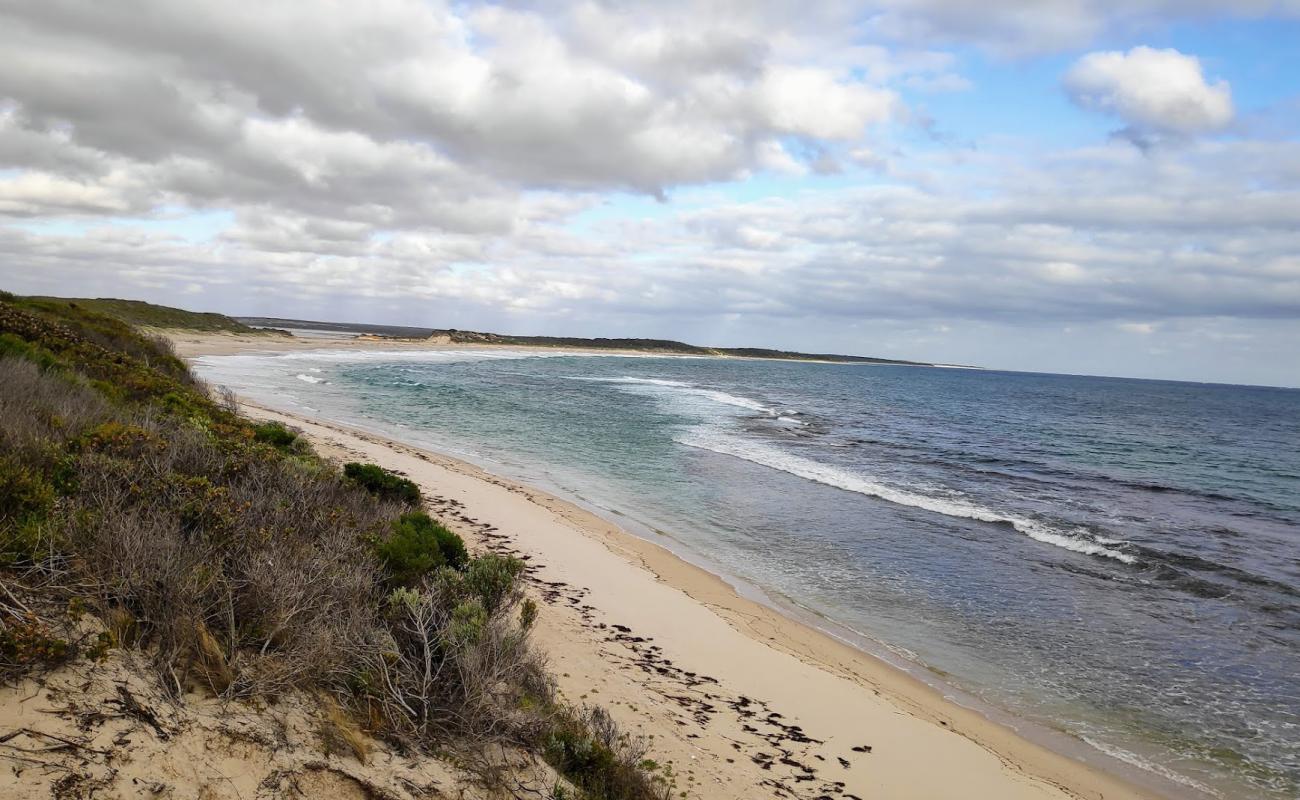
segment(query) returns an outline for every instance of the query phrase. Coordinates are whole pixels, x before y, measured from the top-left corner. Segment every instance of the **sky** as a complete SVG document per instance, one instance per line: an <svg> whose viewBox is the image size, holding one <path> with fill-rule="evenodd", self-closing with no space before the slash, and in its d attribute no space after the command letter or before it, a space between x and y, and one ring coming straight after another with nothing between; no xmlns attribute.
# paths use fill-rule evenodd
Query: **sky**
<svg viewBox="0 0 1300 800"><path fill-rule="evenodd" d="M873 2L734 0L443 2L415 0L181 3L164 0L0 0L0 287L16 293L124 297L223 313L474 329L520 334L665 337L718 346L763 346L1041 371L1300 386L1300 0L877 0Z"/></svg>

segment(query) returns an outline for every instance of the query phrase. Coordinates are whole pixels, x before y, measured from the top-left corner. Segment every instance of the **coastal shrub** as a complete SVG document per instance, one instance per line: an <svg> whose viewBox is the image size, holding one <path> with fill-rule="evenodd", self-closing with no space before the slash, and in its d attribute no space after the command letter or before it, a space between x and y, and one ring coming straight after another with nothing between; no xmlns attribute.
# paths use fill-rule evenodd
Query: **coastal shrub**
<svg viewBox="0 0 1300 800"><path fill-rule="evenodd" d="M421 500L421 494L418 486L413 482L376 465L352 462L344 465L344 473L345 477L374 494L383 497L401 500L411 505L418 505Z"/></svg>
<svg viewBox="0 0 1300 800"><path fill-rule="evenodd" d="M59 366L58 359L51 353L38 345L34 345L11 333L0 334L0 355L9 358L20 358L35 364L43 369L50 369Z"/></svg>
<svg viewBox="0 0 1300 800"><path fill-rule="evenodd" d="M665 780L655 777L644 766L649 742L642 737L632 737L622 733L607 712L601 708L588 706L578 710L562 709L556 711L543 741L543 754L546 760L590 800L668 800L673 787Z"/></svg>
<svg viewBox="0 0 1300 800"><path fill-rule="evenodd" d="M327 692L364 716L370 730L416 748L474 751L493 743L547 754L588 797L648 798L654 783L629 772L634 745L606 729L607 717L557 707L551 678L529 640L538 606L523 599L524 562L500 554L471 557L459 536L412 506L421 499L416 484L373 465L352 464L343 472L313 454L301 434L281 425L255 423L238 415L235 402L212 400L167 345L77 303L0 295L0 568L0 681L59 662L77 651L66 610L73 604L99 616L106 627L89 653L99 658L111 647L136 648L152 660L160 686L178 698L197 684L224 696L273 697L293 688ZM326 711L326 733L358 756L349 722L342 712Z"/></svg>
<svg viewBox="0 0 1300 800"><path fill-rule="evenodd" d="M188 393L209 412L217 407L201 391L201 387L181 360L159 349L158 344L120 321L87 311L73 304L30 298L21 298L13 302L0 302L0 351L28 358L46 368L54 366L73 368L104 391L107 396L116 401L144 401L160 398L169 392Z"/></svg>
<svg viewBox="0 0 1300 800"><path fill-rule="evenodd" d="M77 460L77 513L67 526L79 561L92 569L83 579L103 609L126 609L134 617L138 644L151 650L163 674L194 672L217 692L236 695L281 691L296 686L309 687L347 670L357 657L356 644L373 638L374 599L381 572L364 540L381 532L400 507L383 503L331 477L287 468L280 462L227 452L200 433L177 429L160 438L164 446L129 456L88 449Z"/></svg>
<svg viewBox="0 0 1300 800"><path fill-rule="evenodd" d="M297 440L298 435L287 428L281 423L274 421L270 421L254 426L254 441L265 443L282 450L286 449Z"/></svg>
<svg viewBox="0 0 1300 800"><path fill-rule="evenodd" d="M523 570L523 562L515 557L489 553L472 560L464 572L463 585L468 594L477 598L487 610L494 611L521 598L518 583L518 579Z"/></svg>
<svg viewBox="0 0 1300 800"><path fill-rule="evenodd" d="M10 457L0 457L0 526L19 525L33 517L43 516L52 507L55 497L54 488L38 471Z"/></svg>
<svg viewBox="0 0 1300 800"><path fill-rule="evenodd" d="M455 570L462 569L468 560L468 553L463 541L459 536L423 512L411 512L403 515L393 523L391 536L377 544L376 551L394 584L404 586L411 585L443 565Z"/></svg>
<svg viewBox="0 0 1300 800"><path fill-rule="evenodd" d="M253 426L254 441L272 446L279 451L289 456L311 456L313 452L307 440L298 432L277 421L270 421ZM223 409L226 403L223 398Z"/></svg>
<svg viewBox="0 0 1300 800"><path fill-rule="evenodd" d="M488 622L488 612L477 598L462 601L453 608L446 643L453 648L463 648L475 645L482 641Z"/></svg>
<svg viewBox="0 0 1300 800"><path fill-rule="evenodd" d="M10 680L38 665L53 665L65 661L75 653L75 647L65 639L57 635L48 623L29 613L21 615L12 615L5 619L0 619L0 678Z"/></svg>
<svg viewBox="0 0 1300 800"><path fill-rule="evenodd" d="M510 742L528 747L541 740L549 723L536 709L550 707L553 689L542 660L533 650L527 632L520 626L513 601L489 609L477 595L467 594L462 573L444 566L431 587L395 589L388 597L388 626L392 649L373 658L367 672L376 684L386 688L373 699L383 708L383 715L400 731L416 738L437 740L451 735L474 742ZM504 596L518 598L518 591L509 591Z"/></svg>
<svg viewBox="0 0 1300 800"><path fill-rule="evenodd" d="M41 558L50 544L48 525L44 525L45 518L53 508L56 497L55 488L40 471L7 456L0 455L0 564L33 563Z"/></svg>
<svg viewBox="0 0 1300 800"><path fill-rule="evenodd" d="M111 410L103 396L70 373L49 371L22 357L0 356L0 450L23 450L28 457L51 442L58 443L77 436L89 426L110 416Z"/></svg>

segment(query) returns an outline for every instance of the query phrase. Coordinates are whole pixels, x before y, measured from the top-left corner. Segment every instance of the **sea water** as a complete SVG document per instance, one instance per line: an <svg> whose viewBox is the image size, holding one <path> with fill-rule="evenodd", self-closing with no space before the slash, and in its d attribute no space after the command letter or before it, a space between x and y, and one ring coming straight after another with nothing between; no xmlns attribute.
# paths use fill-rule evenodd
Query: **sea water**
<svg viewBox="0 0 1300 800"><path fill-rule="evenodd" d="M992 707L1073 738L1196 794L1269 798L1295 797L1300 788L1300 390L952 369L665 357L596 356L555 353L447 350L443 351L326 351L200 358L199 374L265 403L368 427L457 455L573 498L731 578L761 588L780 605L831 620Z"/></svg>

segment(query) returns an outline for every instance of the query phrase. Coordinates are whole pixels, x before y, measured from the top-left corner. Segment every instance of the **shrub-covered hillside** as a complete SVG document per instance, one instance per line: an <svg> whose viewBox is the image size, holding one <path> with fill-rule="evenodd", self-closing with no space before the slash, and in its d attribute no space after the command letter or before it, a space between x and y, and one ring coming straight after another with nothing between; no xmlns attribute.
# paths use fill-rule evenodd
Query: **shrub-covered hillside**
<svg viewBox="0 0 1300 800"><path fill-rule="evenodd" d="M522 594L522 563L506 556L469 553L460 537L423 512L418 487L373 465L349 465L346 473L320 458L292 429L242 418L231 400L214 400L163 341L143 336L128 324L78 304L0 295L0 679L7 681L75 659L99 659L115 647L147 653L160 684L178 698L196 686L228 698L266 698L301 690L329 692L367 732L417 750L481 753L487 745L502 745L544 757L570 784L556 787L557 797L662 797L668 790L640 769L641 749L615 731L603 711L570 709L556 702L549 677L528 636L538 608Z"/></svg>
<svg viewBox="0 0 1300 800"><path fill-rule="evenodd" d="M177 308L157 305L141 301L110 298L65 298L41 297L26 300L31 305L38 305L59 310L76 307L92 312L112 317L132 325L155 328L169 328L245 334L265 333L262 329L253 328L225 315L208 312L195 312Z"/></svg>

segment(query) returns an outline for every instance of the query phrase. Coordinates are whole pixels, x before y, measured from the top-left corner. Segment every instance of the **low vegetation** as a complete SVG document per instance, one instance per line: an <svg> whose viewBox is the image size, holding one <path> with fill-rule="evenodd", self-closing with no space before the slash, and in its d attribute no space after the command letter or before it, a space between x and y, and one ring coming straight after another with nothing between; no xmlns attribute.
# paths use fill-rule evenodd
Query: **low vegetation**
<svg viewBox="0 0 1300 800"><path fill-rule="evenodd" d="M481 753L490 745L514 748L547 760L565 779L554 795L603 799L665 797L669 787L640 767L645 747L618 732L603 711L564 707L529 637L538 606L523 596L521 561L494 553L471 554L458 535L422 510L416 485L373 465L350 464L343 471L317 457L298 432L278 423L256 423L240 416L232 403L214 400L165 344L84 305L0 295L0 679L9 681L74 658L99 658L113 648L132 648L147 654L162 686L179 698L195 685L228 698L271 698L295 690L325 696L321 736L335 751L366 758L365 732L416 750Z"/></svg>
<svg viewBox="0 0 1300 800"><path fill-rule="evenodd" d="M420 503L421 497L419 487L411 481L373 464L352 463L344 464L344 476L377 496L399 500L414 505Z"/></svg>
<svg viewBox="0 0 1300 800"><path fill-rule="evenodd" d="M411 512L403 515L393 523L393 530L387 539L377 540L376 553L384 566L390 582L398 586L410 586L416 584L433 571L444 566L457 570L465 568L469 560L466 548L460 537L422 512Z"/></svg>
<svg viewBox="0 0 1300 800"><path fill-rule="evenodd" d="M176 308L156 305L141 301L106 298L91 299L85 298L31 298L34 302L76 307L98 314L114 318L135 326L246 334L263 333L261 329L251 327L225 315L208 312L194 312Z"/></svg>

